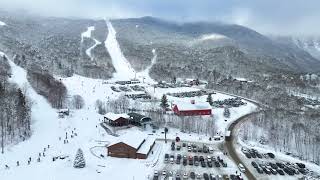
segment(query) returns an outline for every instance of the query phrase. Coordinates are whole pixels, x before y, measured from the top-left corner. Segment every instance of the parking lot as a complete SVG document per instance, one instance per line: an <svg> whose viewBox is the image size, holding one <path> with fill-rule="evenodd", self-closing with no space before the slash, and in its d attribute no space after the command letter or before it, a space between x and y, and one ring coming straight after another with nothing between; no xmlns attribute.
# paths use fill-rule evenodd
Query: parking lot
<svg viewBox="0 0 320 180"><path fill-rule="evenodd" d="M271 179L276 176L284 178L295 177L310 177L314 176L313 172L308 169L305 164L297 162L291 162L283 161L276 159L276 155L272 153L263 153L253 148L250 149L246 148L242 148L241 150L244 156L249 160L250 164L254 169L255 173L260 175L260 177L268 177Z"/></svg>
<svg viewBox="0 0 320 180"><path fill-rule="evenodd" d="M184 179L201 179L208 180L217 179L215 180L224 179L243 179L240 175L241 172L238 169L231 161L222 151L218 149L216 145L200 143L182 142L168 142L167 148L161 158L160 156L160 161L162 161L163 166L156 169L153 178L154 180L161 179L177 179L175 180Z"/></svg>

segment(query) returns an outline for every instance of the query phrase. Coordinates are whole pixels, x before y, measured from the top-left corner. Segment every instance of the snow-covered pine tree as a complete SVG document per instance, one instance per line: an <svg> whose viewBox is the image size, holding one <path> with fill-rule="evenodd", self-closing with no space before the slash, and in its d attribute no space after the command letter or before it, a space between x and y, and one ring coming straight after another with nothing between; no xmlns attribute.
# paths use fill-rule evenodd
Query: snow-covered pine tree
<svg viewBox="0 0 320 180"><path fill-rule="evenodd" d="M210 94L208 94L206 102L207 102L211 105L213 105L212 95Z"/></svg>
<svg viewBox="0 0 320 180"><path fill-rule="evenodd" d="M165 111L169 106L168 101L166 95L163 95L161 99L160 107L161 106Z"/></svg>
<svg viewBox="0 0 320 180"><path fill-rule="evenodd" d="M83 151L79 148L77 151L76 156L75 158L73 167L76 168L84 168L86 164L85 161L83 153Z"/></svg>

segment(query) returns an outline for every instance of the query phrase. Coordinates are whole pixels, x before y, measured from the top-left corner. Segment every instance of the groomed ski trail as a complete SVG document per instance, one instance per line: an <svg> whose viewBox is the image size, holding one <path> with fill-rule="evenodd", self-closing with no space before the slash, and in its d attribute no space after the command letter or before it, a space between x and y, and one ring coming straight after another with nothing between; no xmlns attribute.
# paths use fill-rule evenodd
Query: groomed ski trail
<svg viewBox="0 0 320 180"><path fill-rule="evenodd" d="M114 79L119 80L127 80L132 79L136 76L136 72L135 71L131 66L131 65L128 61L124 56L117 41L116 36L116 32L112 25L112 24L109 20L105 20L108 28L108 34L107 38L105 42L105 45L111 57L113 65L116 71L113 75Z"/></svg>

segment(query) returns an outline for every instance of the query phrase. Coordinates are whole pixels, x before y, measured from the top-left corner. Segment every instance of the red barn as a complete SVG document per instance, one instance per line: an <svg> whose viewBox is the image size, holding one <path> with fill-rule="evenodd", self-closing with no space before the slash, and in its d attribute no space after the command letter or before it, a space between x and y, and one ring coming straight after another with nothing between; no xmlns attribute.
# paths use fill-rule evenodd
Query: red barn
<svg viewBox="0 0 320 180"><path fill-rule="evenodd" d="M208 115L212 115L212 108L209 103L205 102L206 103L200 102L202 103L195 103L194 99L193 101L192 99L191 103L187 103L183 102L177 103L173 105L173 111L176 115L183 116L191 116Z"/></svg>

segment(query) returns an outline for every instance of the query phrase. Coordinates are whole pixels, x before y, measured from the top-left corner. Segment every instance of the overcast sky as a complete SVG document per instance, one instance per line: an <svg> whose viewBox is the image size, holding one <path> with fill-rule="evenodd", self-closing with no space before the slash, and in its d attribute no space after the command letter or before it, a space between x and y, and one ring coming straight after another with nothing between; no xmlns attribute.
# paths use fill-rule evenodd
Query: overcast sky
<svg viewBox="0 0 320 180"><path fill-rule="evenodd" d="M13 9L24 9L33 13L49 16L57 16L88 17L86 18L100 17L119 18L149 16L153 16L176 21L219 21L238 24L247 26L265 34L273 34L290 35L295 34L320 35L320 0L0 0L0 8Z"/></svg>

